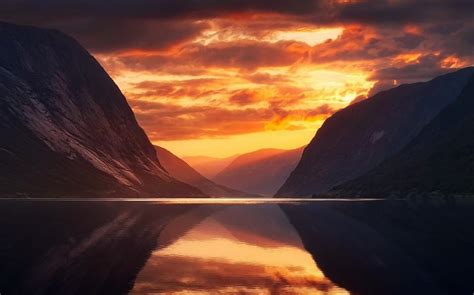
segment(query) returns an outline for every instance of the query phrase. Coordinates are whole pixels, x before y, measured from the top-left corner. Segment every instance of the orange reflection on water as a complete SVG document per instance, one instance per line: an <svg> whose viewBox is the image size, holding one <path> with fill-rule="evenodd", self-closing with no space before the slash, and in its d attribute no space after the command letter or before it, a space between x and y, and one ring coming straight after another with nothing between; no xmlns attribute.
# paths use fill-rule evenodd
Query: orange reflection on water
<svg viewBox="0 0 474 295"><path fill-rule="evenodd" d="M155 293L178 294L207 294L211 293L228 294L348 294L348 292L332 283L318 267L311 256L304 248L297 234L276 205L272 205L262 213L247 207L230 207L205 218L168 246L154 251L147 263L138 276L131 294L151 294ZM252 222L259 222L253 227L247 227L249 223L236 221L238 217ZM261 213L267 216L255 216ZM267 222L261 222L268 217Z"/></svg>

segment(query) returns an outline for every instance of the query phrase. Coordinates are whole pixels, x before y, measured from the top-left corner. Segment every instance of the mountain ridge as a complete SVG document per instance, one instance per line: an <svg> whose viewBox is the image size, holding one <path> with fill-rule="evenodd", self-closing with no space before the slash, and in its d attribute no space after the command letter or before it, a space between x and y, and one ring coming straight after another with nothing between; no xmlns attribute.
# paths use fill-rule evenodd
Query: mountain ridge
<svg viewBox="0 0 474 295"><path fill-rule="evenodd" d="M168 150L162 147L154 145L161 164L171 176L178 180L198 188L206 194L213 197L248 197L250 194L228 188L224 186L216 184L199 173L183 160L178 157Z"/></svg>
<svg viewBox="0 0 474 295"><path fill-rule="evenodd" d="M222 171L218 174L212 180L220 184L236 189L246 191L257 194L270 196L274 194L288 176L291 171L296 165L304 147L301 147L296 149L288 150L267 148L259 150L238 156Z"/></svg>
<svg viewBox="0 0 474 295"><path fill-rule="evenodd" d="M325 121L303 153L301 160L277 193L278 196L303 196L324 193L336 186L362 175L396 153L412 140L440 111L456 99L474 71L474 67L470 67L437 77L429 81L402 85L379 93L370 98L351 105L337 112Z"/></svg>
<svg viewBox="0 0 474 295"><path fill-rule="evenodd" d="M404 197L415 195L474 195L474 141L471 136L474 132L474 74L463 90L458 99L448 106L426 126L414 140L398 153L364 175L335 188L329 193L338 195L355 196Z"/></svg>
<svg viewBox="0 0 474 295"><path fill-rule="evenodd" d="M175 196L179 195L204 196L200 191L169 176L158 161L154 149L143 130L138 124L133 113L121 91L101 66L77 41L58 31L41 29L28 26L21 26L0 22L0 135L2 139L0 146L0 194L4 196L112 196Z"/></svg>

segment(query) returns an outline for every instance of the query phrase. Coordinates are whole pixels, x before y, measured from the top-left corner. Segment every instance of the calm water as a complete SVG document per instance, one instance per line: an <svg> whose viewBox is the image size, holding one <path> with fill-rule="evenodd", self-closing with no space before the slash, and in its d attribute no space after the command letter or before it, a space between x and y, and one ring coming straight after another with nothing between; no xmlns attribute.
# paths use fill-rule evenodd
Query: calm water
<svg viewBox="0 0 474 295"><path fill-rule="evenodd" d="M463 200L444 200L421 202L366 200L351 201L259 200L221 200L217 201L175 200L131 200L124 199L109 201L97 199L88 201L78 200L61 201L53 200L0 200L0 294L259 294L472 294L474 290L474 202Z"/></svg>

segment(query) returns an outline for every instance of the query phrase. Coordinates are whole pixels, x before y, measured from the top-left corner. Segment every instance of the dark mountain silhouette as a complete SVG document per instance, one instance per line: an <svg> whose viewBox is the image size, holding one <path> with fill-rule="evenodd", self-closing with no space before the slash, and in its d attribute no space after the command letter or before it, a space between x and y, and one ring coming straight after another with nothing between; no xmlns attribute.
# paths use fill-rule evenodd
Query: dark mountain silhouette
<svg viewBox="0 0 474 295"><path fill-rule="evenodd" d="M377 94L371 98L349 106L327 119L303 153L301 160L279 191L278 195L296 196L316 194L325 192L338 185L362 175L399 151L418 135L423 128L444 108L457 98L467 83L468 79L474 72L474 68L466 68L455 72L438 77L430 81L426 82L403 85Z"/></svg>
<svg viewBox="0 0 474 295"><path fill-rule="evenodd" d="M292 150L270 149L263 149L251 153L245 154L239 156L213 179L214 182L236 189L246 191L252 193L264 195L273 195L276 191L283 183L300 159L303 147Z"/></svg>
<svg viewBox="0 0 474 295"><path fill-rule="evenodd" d="M244 197L249 195L249 194L228 188L217 184L204 177L184 161L166 149L155 145L156 152L161 164L171 176L178 180L191 185L199 189L207 195L215 197Z"/></svg>
<svg viewBox="0 0 474 295"><path fill-rule="evenodd" d="M159 163L154 149L144 132L137 123L133 113L119 89L95 59L73 39L57 31L0 23L0 196L11 196L53 197L62 196L192 196L203 195L200 191L169 176Z"/></svg>
<svg viewBox="0 0 474 295"><path fill-rule="evenodd" d="M472 294L472 283L474 259L472 248L474 241L474 221L472 214L474 207L472 200L466 199L455 203L428 199L423 202L376 201L372 202L324 202L301 204L280 204L282 209L299 234L306 250L310 252L321 271L333 282L347 290L352 294L382 294L386 295L413 294Z"/></svg>
<svg viewBox="0 0 474 295"><path fill-rule="evenodd" d="M213 178L219 173L227 167L238 155L234 155L234 156L222 158L218 158L205 156L195 156L183 157L182 159L197 171L201 174L209 179Z"/></svg>
<svg viewBox="0 0 474 295"><path fill-rule="evenodd" d="M355 195L385 197L393 196L398 197L405 197L411 194L421 195L434 194L447 194L474 195L474 75L473 75L457 100L447 107L426 126L419 135L404 149L368 173L359 178L337 187L333 192L339 192L345 195Z"/></svg>

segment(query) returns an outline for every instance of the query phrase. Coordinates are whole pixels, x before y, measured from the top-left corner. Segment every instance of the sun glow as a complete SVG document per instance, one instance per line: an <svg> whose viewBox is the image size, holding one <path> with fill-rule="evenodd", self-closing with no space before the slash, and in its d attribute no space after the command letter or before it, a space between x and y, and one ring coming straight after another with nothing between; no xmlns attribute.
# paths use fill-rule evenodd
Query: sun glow
<svg viewBox="0 0 474 295"><path fill-rule="evenodd" d="M337 110L346 106L358 96L365 96L374 83L368 80L368 73L358 70L329 68L302 64L294 67L262 67L250 74L231 69L208 69L200 75L170 74L142 71L123 71L115 75L114 79L125 93L140 122L153 142L170 150L179 156L208 155L223 157L267 147L291 149L307 144L327 117ZM156 133L154 121L176 122L176 132L186 132L200 134L183 137L175 136L168 138L161 135L165 130L159 129ZM233 112L241 112L241 116L230 117ZM217 113L209 118L207 113ZM151 119L140 121L145 116Z"/></svg>
<svg viewBox="0 0 474 295"><path fill-rule="evenodd" d="M179 156L203 155L223 157L269 147L291 149L308 144L326 118L338 110L345 107L357 98L366 97L376 81L372 76L373 69L370 62L353 61L350 55L360 50L361 44L373 42L379 37L377 31L357 25L342 27L322 27L303 25L285 26L284 19L272 29L255 29L271 17L267 15L252 18L252 26L242 20L250 16L243 15L234 18L232 23L221 19L203 21L208 27L192 39L167 51L159 50L133 50L113 56L98 56L126 96L142 126L153 143L163 146ZM399 66L423 62L424 53L419 51L407 51L392 57L392 65ZM443 60L443 67L458 67L463 61L450 55ZM335 54L349 57L344 61L330 61ZM405 27L405 31L412 35L419 33L419 28ZM369 50L360 54L372 54L373 49L368 45Z"/></svg>
<svg viewBox="0 0 474 295"><path fill-rule="evenodd" d="M266 294L275 289L290 294L347 294L347 291L339 287L329 280L318 267L310 254L304 248L301 241L278 206L271 205L255 212L251 207L229 207L197 222L194 226L176 239L176 230L184 221L200 215L199 212L186 214L173 221L164 230L157 243L159 245L166 244L168 240L174 241L167 246L154 251L146 264L137 277L131 294L157 291L180 294L199 293L202 286L213 286L212 293L234 294L241 292L248 294ZM234 217L243 213L255 223L255 228L247 228L244 223L235 222ZM270 218L280 226L277 231L263 222L255 222L265 217Z"/></svg>
<svg viewBox="0 0 474 295"><path fill-rule="evenodd" d="M310 46L314 46L321 43L331 39L335 39L343 33L343 28L323 28L319 29L303 29L295 31L280 31L272 33L268 39L274 42L283 40L288 41L296 41L308 44Z"/></svg>
<svg viewBox="0 0 474 295"><path fill-rule="evenodd" d="M185 140L165 141L157 141L153 143L173 151L177 156L210 155L217 157L226 157L234 155L237 151L241 153L251 152L260 149L270 147L284 149L290 149L297 148L299 143L303 143L300 146L310 141L314 134L316 129L320 127L322 121L314 122L314 128L298 130L277 130L258 132L221 138L209 138Z"/></svg>

